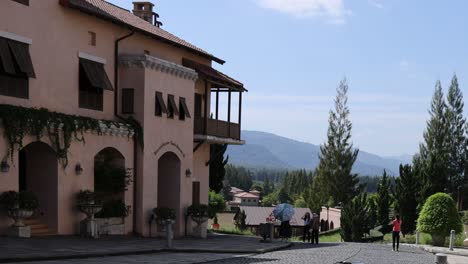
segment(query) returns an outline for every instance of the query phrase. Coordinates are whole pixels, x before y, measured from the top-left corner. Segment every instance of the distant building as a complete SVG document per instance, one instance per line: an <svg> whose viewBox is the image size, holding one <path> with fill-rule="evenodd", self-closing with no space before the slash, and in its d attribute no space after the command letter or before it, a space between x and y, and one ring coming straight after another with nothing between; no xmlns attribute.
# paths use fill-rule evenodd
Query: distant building
<svg viewBox="0 0 468 264"><path fill-rule="evenodd" d="M321 228L322 231L331 230L335 229L340 228L341 209L337 208L332 208L322 207L321 210L320 214Z"/></svg>
<svg viewBox="0 0 468 264"><path fill-rule="evenodd" d="M233 197L235 197L233 196L239 193L245 192L245 191L236 187L231 187L231 188L230 192Z"/></svg>
<svg viewBox="0 0 468 264"><path fill-rule="evenodd" d="M241 206L258 206L259 204L259 196L256 194L249 192L244 192L234 195L234 199L233 201L234 203L238 203Z"/></svg>

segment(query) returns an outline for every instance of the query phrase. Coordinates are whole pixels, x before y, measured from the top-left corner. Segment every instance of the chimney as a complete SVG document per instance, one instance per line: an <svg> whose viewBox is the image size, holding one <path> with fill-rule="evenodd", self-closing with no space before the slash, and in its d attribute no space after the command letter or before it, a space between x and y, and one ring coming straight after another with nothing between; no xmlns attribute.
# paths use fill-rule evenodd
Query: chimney
<svg viewBox="0 0 468 264"><path fill-rule="evenodd" d="M161 22L156 19L160 16L156 13L152 11L154 6L155 5L150 2L146 1L147 2L133 2L134 7L133 8L133 14L150 23L158 27L159 27L163 24Z"/></svg>

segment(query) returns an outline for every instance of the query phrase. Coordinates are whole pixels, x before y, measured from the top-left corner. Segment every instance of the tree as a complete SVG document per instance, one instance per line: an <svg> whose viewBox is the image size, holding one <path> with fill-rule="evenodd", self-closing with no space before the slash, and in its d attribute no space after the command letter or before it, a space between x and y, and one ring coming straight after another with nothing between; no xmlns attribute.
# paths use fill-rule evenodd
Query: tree
<svg viewBox="0 0 468 264"><path fill-rule="evenodd" d="M342 210L340 221L341 221L341 229L340 233L342 238L345 242L360 242L363 240L364 234L369 233L370 228L370 212L367 200L367 193L363 192L357 196L347 203Z"/></svg>
<svg viewBox="0 0 468 264"><path fill-rule="evenodd" d="M235 222L235 226L241 231L243 231L247 229L246 222L246 214L244 210L241 211L237 213L239 214L236 217Z"/></svg>
<svg viewBox="0 0 468 264"><path fill-rule="evenodd" d="M209 217L211 218L215 217L217 213L224 211L226 208L226 203L222 195L217 193L213 191L210 191L209 194L209 205L208 203L209 209Z"/></svg>
<svg viewBox="0 0 468 264"><path fill-rule="evenodd" d="M284 186L279 190L278 195L278 201L281 203L289 203L291 202L291 198L290 197L286 191L285 187Z"/></svg>
<svg viewBox="0 0 468 264"><path fill-rule="evenodd" d="M352 123L349 119L349 109L347 105L347 97L348 85L346 79L343 79L337 89L337 95L335 101L335 109L330 111L329 120L329 125L327 135L327 142L320 147L319 162L317 170L317 180L322 183L323 192L332 197L335 202L344 204L350 200L359 193L357 174L352 174L351 171L359 152L357 149L353 149L352 143L350 142L351 138Z"/></svg>
<svg viewBox="0 0 468 264"><path fill-rule="evenodd" d="M392 202L391 199L391 191L390 180L385 170L384 172L377 189L377 194L376 198L377 206L377 218L378 216L377 222L381 227L380 231L384 234L388 233L392 230L389 224L389 220L390 206Z"/></svg>
<svg viewBox="0 0 468 264"><path fill-rule="evenodd" d="M450 234L451 230L455 230L456 234L462 232L462 223L460 215L459 215L454 201L448 194L442 193L436 193L428 198L424 205L420 215L418 219L417 228L420 232L428 233L432 235L432 241L435 246L443 246L446 237Z"/></svg>
<svg viewBox="0 0 468 264"><path fill-rule="evenodd" d="M448 183L447 190L454 196L459 186L463 185L464 175L464 171L466 156L466 150L467 144L465 134L465 125L466 121L463 115L463 111L464 105L462 92L461 92L456 75L454 75L451 82L447 96L446 116L449 136L448 141L449 154L448 161Z"/></svg>
<svg viewBox="0 0 468 264"><path fill-rule="evenodd" d="M272 184L269 177L265 177L264 179L263 186L263 196L265 196L273 192L274 190L273 182Z"/></svg>
<svg viewBox="0 0 468 264"><path fill-rule="evenodd" d="M399 170L400 175L396 180L395 194L394 195L396 202L395 211L398 212L402 220L401 230L403 234L408 234L413 233L416 229L416 223L418 216L418 200L420 189L420 184L418 178L410 165L400 165Z"/></svg>
<svg viewBox="0 0 468 264"><path fill-rule="evenodd" d="M233 199L233 194L231 193L231 189L232 189L230 184L228 180L224 180L223 183L223 187L221 191L224 199L227 201L232 201Z"/></svg>
<svg viewBox="0 0 468 264"><path fill-rule="evenodd" d="M424 141L420 146L420 157L422 165L422 172L421 170L423 185L422 197L426 198L435 193L444 191L448 181L449 171L447 164L449 159L448 136L448 127L445 114L446 104L444 100L442 89L440 81L437 81L429 112L430 118L427 122L427 127L424 133Z"/></svg>
<svg viewBox="0 0 468 264"><path fill-rule="evenodd" d="M209 168L209 183L210 189L214 190L217 193L219 193L223 187L223 182L226 172L225 167L228 162L229 157L224 158L225 153L228 145L226 144L224 145L214 144L210 146L210 156L211 162Z"/></svg>

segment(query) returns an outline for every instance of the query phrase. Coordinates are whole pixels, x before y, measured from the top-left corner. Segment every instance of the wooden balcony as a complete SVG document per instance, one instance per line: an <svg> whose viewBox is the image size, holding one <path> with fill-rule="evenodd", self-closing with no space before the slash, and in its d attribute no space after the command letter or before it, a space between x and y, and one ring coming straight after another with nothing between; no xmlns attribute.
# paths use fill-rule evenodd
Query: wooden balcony
<svg viewBox="0 0 468 264"><path fill-rule="evenodd" d="M205 128L204 123L205 119L197 116L194 120L194 134L199 135L203 135L212 136L220 138L232 139L236 140L240 140L240 128L239 124L235 123L230 123L226 121L219 120L213 119L207 119L206 131L205 133Z"/></svg>

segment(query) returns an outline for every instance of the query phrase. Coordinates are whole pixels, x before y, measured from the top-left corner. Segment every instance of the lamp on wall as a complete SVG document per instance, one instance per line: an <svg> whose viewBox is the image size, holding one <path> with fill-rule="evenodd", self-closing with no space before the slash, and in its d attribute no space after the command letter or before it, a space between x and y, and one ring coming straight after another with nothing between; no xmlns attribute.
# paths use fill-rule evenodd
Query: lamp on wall
<svg viewBox="0 0 468 264"><path fill-rule="evenodd" d="M0 169L2 173L6 173L9 172L10 166L7 161L2 161L0 164Z"/></svg>
<svg viewBox="0 0 468 264"><path fill-rule="evenodd" d="M80 163L77 163L75 167L76 176L77 175L81 175L83 171L83 169Z"/></svg>
<svg viewBox="0 0 468 264"><path fill-rule="evenodd" d="M192 173L190 169L186 169L185 173L186 177L191 177Z"/></svg>

